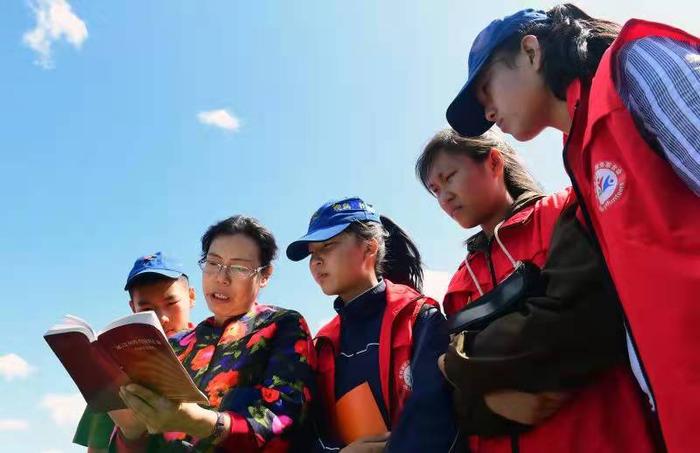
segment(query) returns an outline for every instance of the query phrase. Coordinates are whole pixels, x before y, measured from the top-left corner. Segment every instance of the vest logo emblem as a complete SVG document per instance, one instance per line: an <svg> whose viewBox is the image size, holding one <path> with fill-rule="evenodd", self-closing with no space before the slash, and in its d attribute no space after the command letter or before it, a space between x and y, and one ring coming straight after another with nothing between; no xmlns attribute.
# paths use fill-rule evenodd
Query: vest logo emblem
<svg viewBox="0 0 700 453"><path fill-rule="evenodd" d="M618 165L610 161L602 161L595 164L594 177L596 195L599 203L599 210L604 211L620 199L624 191L626 183L626 175L623 169Z"/></svg>
<svg viewBox="0 0 700 453"><path fill-rule="evenodd" d="M408 391L412 391L412 377L410 365L410 361L405 361L401 366L399 372L404 390Z"/></svg>

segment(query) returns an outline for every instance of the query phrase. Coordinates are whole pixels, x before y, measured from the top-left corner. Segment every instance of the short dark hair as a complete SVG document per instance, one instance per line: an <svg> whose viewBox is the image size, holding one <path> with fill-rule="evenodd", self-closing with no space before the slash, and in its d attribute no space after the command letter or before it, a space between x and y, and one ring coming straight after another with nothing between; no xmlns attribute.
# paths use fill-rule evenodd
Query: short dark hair
<svg viewBox="0 0 700 453"><path fill-rule="evenodd" d="M259 258L262 266L266 267L270 265L277 255L278 248L273 234L256 219L252 217L241 215L236 215L220 221L209 227L201 239L201 259L205 258L214 239L220 236L242 234L251 239L256 243L259 249Z"/></svg>
<svg viewBox="0 0 700 453"><path fill-rule="evenodd" d="M187 275L184 274L177 278L173 278L160 274L152 272L149 272L139 275L138 275L131 280L128 285L127 288L130 298L133 298L133 290L138 287L150 286L164 281L184 281L189 287L189 281Z"/></svg>
<svg viewBox="0 0 700 453"><path fill-rule="evenodd" d="M602 56L619 34L621 26L615 22L592 17L576 6L568 3L555 6L546 12L549 20L529 23L502 43L493 54L492 59L497 55L509 57L506 61L512 63L514 56L519 52L522 38L528 35L536 36L542 48L542 73L546 84L558 99L565 100L567 87L574 79L590 80L596 72Z"/></svg>

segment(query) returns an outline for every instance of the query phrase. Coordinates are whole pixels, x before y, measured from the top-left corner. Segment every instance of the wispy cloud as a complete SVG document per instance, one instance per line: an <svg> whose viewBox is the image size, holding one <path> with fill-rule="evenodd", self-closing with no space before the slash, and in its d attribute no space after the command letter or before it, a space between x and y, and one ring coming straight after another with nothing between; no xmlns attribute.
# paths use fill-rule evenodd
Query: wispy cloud
<svg viewBox="0 0 700 453"><path fill-rule="evenodd" d="M16 354L12 353L0 356L0 375L7 381L19 378L26 378L34 370L23 358Z"/></svg>
<svg viewBox="0 0 700 453"><path fill-rule="evenodd" d="M239 130L240 126L240 122L238 118L234 116L225 109L216 109L218 110L205 111L199 112L197 116L199 121L204 124L213 126L230 131L235 132Z"/></svg>
<svg viewBox="0 0 700 453"><path fill-rule="evenodd" d="M0 432L17 431L23 431L28 429L29 424L26 420L16 419L0 419Z"/></svg>
<svg viewBox="0 0 700 453"><path fill-rule="evenodd" d="M78 422L85 408L86 404L82 396L78 393L74 394L46 394L42 399L40 403L41 407L48 410L53 421L59 426L75 426Z"/></svg>
<svg viewBox="0 0 700 453"><path fill-rule="evenodd" d="M43 68L48 69L53 67L52 46L54 42L64 39L74 47L79 49L89 34L85 22L75 14L67 0L29 0L29 4L34 12L36 20L36 27L24 33L23 42L37 53L36 63Z"/></svg>

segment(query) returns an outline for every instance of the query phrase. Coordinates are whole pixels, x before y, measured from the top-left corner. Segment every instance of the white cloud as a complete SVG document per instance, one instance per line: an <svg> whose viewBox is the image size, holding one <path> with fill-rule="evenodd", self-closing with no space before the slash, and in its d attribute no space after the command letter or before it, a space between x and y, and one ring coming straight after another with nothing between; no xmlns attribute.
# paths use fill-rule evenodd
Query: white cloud
<svg viewBox="0 0 700 453"><path fill-rule="evenodd" d="M238 131L240 127L240 122L238 118L232 115L225 109L219 109L217 110L205 111L198 113L197 117L201 123L217 127L234 132Z"/></svg>
<svg viewBox="0 0 700 453"><path fill-rule="evenodd" d="M441 303L447 290L451 278L451 274L443 271L425 270L424 275L423 293Z"/></svg>
<svg viewBox="0 0 700 453"><path fill-rule="evenodd" d="M88 35L86 24L73 11L67 0L30 0L30 6L35 13L36 21L36 27L26 32L23 37L23 42L37 53L37 64L46 69L53 67L52 52L52 44L62 38L79 50Z"/></svg>
<svg viewBox="0 0 700 453"><path fill-rule="evenodd" d="M0 419L0 432L13 431L23 431L28 429L29 424L26 420L16 419Z"/></svg>
<svg viewBox="0 0 700 453"><path fill-rule="evenodd" d="M33 371L32 367L21 357L13 353L0 356L0 376L4 377L6 381L10 381L16 378L25 378Z"/></svg>
<svg viewBox="0 0 700 453"><path fill-rule="evenodd" d="M82 396L78 393L74 394L46 394L42 399L40 403L41 407L48 410L53 421L59 426L75 426L78 422L85 408L86 404Z"/></svg>

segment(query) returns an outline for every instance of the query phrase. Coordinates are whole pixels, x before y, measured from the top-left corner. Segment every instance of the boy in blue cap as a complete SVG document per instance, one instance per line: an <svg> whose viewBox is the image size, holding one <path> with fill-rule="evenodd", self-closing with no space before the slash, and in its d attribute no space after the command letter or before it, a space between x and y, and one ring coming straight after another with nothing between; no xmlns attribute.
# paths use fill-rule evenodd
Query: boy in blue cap
<svg viewBox="0 0 700 453"><path fill-rule="evenodd" d="M189 320L190 311L194 304L196 296L194 288L189 285L188 278L178 261L160 252L141 257L136 260L129 274L124 288L130 295L129 305L134 313L153 310L158 318L166 335L170 336L179 331L193 327ZM134 423L129 410L119 410L108 413L94 413L86 409L80 421L74 437L74 443L88 447L88 453L106 452L116 421L122 429L143 430L139 425Z"/></svg>

